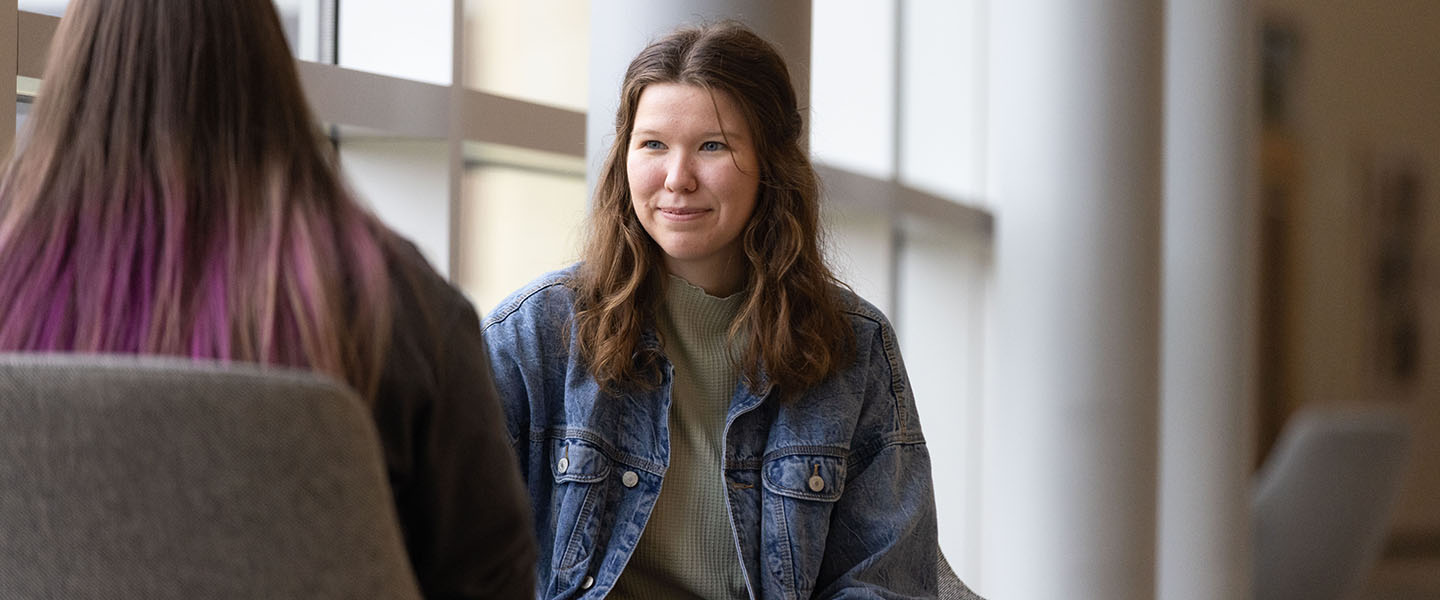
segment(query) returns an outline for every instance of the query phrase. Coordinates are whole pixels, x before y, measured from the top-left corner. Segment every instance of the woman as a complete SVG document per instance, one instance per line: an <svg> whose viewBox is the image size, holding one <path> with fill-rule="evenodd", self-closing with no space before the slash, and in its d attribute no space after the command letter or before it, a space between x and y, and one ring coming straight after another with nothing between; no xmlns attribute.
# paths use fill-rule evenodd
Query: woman
<svg viewBox="0 0 1440 600"><path fill-rule="evenodd" d="M508 298L486 320L485 329L511 436L528 482L540 545L538 596L648 598L934 597L936 590L936 522L928 455L892 329L880 313L836 281L820 254L817 179L802 147L802 122L786 67L773 47L739 24L678 30L641 51L624 78L615 137L597 188L581 264L541 278Z"/></svg>
<svg viewBox="0 0 1440 600"><path fill-rule="evenodd" d="M73 0L61 25L23 143L0 183L0 350L178 355L200 360L241 361L312 370L346 381L369 403L377 422L407 548L420 586L428 597L528 597L532 592L535 549L523 489L504 435L476 314L467 302L429 267L417 251L360 207L339 179L331 151L311 119L271 0Z"/></svg>

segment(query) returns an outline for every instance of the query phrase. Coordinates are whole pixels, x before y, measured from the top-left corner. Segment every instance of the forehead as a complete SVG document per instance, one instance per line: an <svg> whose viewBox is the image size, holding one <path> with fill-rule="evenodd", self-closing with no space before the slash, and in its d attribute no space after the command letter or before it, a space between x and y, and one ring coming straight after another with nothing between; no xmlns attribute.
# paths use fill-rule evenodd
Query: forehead
<svg viewBox="0 0 1440 600"><path fill-rule="evenodd" d="M734 99L726 91L679 83L657 83L646 86L637 103L634 129L653 129L658 130L681 129L714 129L721 126L729 136L748 132L748 124Z"/></svg>

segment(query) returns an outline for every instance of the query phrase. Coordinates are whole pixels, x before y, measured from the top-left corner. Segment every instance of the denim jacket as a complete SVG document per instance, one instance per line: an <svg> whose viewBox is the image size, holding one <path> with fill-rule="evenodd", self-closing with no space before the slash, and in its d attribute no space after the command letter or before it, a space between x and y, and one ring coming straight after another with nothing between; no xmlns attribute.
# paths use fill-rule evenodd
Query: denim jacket
<svg viewBox="0 0 1440 600"><path fill-rule="evenodd" d="M724 476L734 542L752 599L847 598L933 598L936 594L937 531L930 462L906 373L889 323L877 309L849 292L844 292L845 309L856 338L855 362L796 399L767 401L768 384L752 390L741 379L731 400L724 433ZM639 540L662 485L669 454L668 415L673 368L665 362L659 388L639 393L603 393L580 359L571 334L574 294L568 283L575 267L544 276L504 300L483 323L490 360L506 413L508 430L529 489L540 547L536 598L602 598L612 587ZM642 343L658 350L658 336L650 330Z"/></svg>

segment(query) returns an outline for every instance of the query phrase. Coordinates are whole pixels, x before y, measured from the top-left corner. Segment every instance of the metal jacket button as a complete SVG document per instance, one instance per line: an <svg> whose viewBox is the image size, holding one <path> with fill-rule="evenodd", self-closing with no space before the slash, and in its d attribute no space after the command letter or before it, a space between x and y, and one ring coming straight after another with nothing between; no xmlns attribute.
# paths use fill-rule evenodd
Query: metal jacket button
<svg viewBox="0 0 1440 600"><path fill-rule="evenodd" d="M824 479L818 475L812 475L808 481L808 486L811 491L816 493L820 492L824 489L825 485Z"/></svg>
<svg viewBox="0 0 1440 600"><path fill-rule="evenodd" d="M590 589L594 584L594 578L587 575L584 579L581 584L581 589L586 590Z"/></svg>
<svg viewBox="0 0 1440 600"><path fill-rule="evenodd" d="M565 457L561 457L558 462L557 466L557 470L561 475L567 472L569 465L569 460Z"/></svg>
<svg viewBox="0 0 1440 600"><path fill-rule="evenodd" d="M622 476L622 482L625 487L632 488L638 484L638 475L633 471L626 471Z"/></svg>

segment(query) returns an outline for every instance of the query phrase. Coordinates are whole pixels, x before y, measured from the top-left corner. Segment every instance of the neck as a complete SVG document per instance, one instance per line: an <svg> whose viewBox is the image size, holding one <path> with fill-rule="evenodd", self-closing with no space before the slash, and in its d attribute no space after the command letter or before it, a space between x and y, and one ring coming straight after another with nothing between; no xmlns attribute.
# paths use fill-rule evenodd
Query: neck
<svg viewBox="0 0 1440 600"><path fill-rule="evenodd" d="M732 257L704 262L681 261L666 257L665 261L667 272L681 278L693 285L702 289L709 295L717 297L726 297L740 290L744 282L745 272L739 260Z"/></svg>

